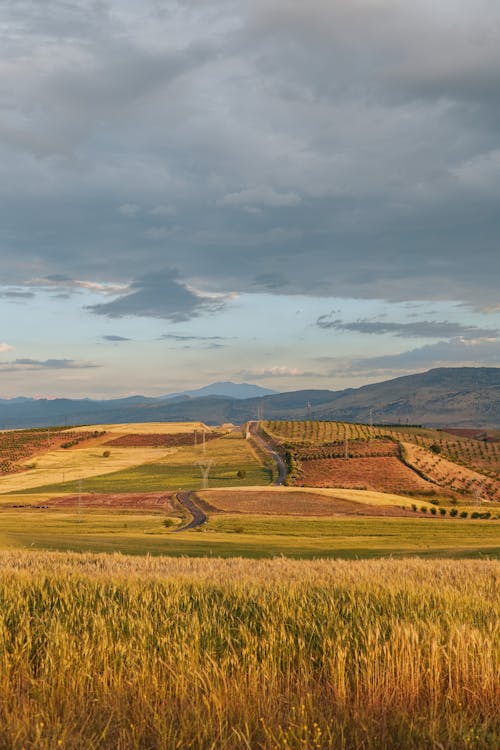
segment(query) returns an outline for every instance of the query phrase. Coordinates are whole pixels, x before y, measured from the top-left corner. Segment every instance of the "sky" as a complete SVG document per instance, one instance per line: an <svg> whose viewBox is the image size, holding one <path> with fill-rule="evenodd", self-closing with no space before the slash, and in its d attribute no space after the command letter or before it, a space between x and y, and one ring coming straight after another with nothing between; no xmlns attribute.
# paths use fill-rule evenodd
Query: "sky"
<svg viewBox="0 0 500 750"><path fill-rule="evenodd" d="M21 396L106 398L134 394L160 395L223 380L252 382L277 390L354 387L440 366L500 366L500 6L497 0L246 0L3 0L0 13L0 399Z"/></svg>

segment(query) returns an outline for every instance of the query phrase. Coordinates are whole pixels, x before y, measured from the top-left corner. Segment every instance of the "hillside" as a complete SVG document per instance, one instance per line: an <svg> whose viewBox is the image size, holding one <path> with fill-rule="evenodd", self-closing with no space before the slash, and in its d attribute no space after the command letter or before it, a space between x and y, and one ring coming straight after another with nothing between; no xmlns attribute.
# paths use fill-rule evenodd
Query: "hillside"
<svg viewBox="0 0 500 750"><path fill-rule="evenodd" d="M227 396L213 395L194 397L187 396L156 398L141 396L101 401L60 399L16 399L0 401L0 428L11 428L61 424L76 425L80 424L161 421L186 421L199 420L212 425L226 422L241 423L257 417L259 412L269 419L314 419L359 422L417 424L458 428L500 428L500 368L438 368L426 372L341 391L319 390L303 390L242 399Z"/></svg>

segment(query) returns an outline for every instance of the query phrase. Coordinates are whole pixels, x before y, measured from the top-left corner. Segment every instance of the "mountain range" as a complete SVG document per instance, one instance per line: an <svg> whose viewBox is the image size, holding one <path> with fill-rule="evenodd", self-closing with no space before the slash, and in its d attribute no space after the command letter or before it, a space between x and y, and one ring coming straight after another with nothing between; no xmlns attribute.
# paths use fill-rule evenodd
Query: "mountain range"
<svg viewBox="0 0 500 750"><path fill-rule="evenodd" d="M438 368L425 372L341 391L323 390L305 390L277 393L249 384L222 383L187 392L159 397L136 396L107 400L38 399L22 398L0 400L0 428L38 427L61 424L75 425L82 424L159 421L202 421L208 424L241 423L259 416L268 419L316 419L358 422L417 424L432 426L500 428L500 368L466 368Z"/></svg>

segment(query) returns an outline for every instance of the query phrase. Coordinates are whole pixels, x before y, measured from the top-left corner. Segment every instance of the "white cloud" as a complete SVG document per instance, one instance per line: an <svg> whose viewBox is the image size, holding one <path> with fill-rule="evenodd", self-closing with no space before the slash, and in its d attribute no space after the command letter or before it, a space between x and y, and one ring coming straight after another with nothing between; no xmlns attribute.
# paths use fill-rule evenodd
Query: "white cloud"
<svg viewBox="0 0 500 750"><path fill-rule="evenodd" d="M12 351L14 350L14 347L4 342L0 342L0 353L2 353Z"/></svg>

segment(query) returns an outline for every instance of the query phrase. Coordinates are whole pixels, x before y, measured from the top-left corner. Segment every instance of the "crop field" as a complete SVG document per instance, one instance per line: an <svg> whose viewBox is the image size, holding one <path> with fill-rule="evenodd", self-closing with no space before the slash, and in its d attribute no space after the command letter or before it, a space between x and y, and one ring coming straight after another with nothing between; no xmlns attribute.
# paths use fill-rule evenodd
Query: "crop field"
<svg viewBox="0 0 500 750"><path fill-rule="evenodd" d="M414 444L403 444L405 451L406 460L424 474L440 485L451 488L453 490L471 495L476 495L487 500L500 500L500 481L489 478L467 467L455 463L445 458L440 454L435 454Z"/></svg>
<svg viewBox="0 0 500 750"><path fill-rule="evenodd" d="M168 750L178 748L241 750L354 750L420 750L433 747L445 750L494 750L500 741L498 712L499 630L498 561L371 561L211 560L9 552L0 554L0 746L17 750L22 748L112 750Z"/></svg>
<svg viewBox="0 0 500 750"><path fill-rule="evenodd" d="M422 478L443 489L471 497L481 494L484 500L496 500L500 498L500 443L492 436L487 440L479 439L483 433L471 430L456 434L428 428L406 427L384 427L335 422L307 421L271 421L263 424L264 432L291 450L300 467L297 483L306 484L310 482L333 485L345 482L342 478L346 470L340 464L308 465L313 461L323 459L345 458L346 451L350 460L365 457L402 456L410 471L414 467L414 483L419 484ZM386 486L387 471L391 462L385 461L386 465L372 463L366 482L361 482L359 486L382 488ZM394 491L411 491L407 483L393 486ZM410 475L400 467L394 478L397 483L397 473L410 481ZM358 478L362 467L353 465L351 474Z"/></svg>
<svg viewBox="0 0 500 750"><path fill-rule="evenodd" d="M376 458L318 459L303 461L295 483L300 486L325 487L338 487L364 489L399 493L412 492L428 492L432 489L432 485L420 477L395 457L378 457Z"/></svg>
<svg viewBox="0 0 500 750"><path fill-rule="evenodd" d="M87 445L92 439L93 445L103 433L96 430L90 432L56 429L30 429L28 430L14 430L0 432L0 475L8 474L23 471L26 467L26 460L43 453L61 448L68 449L85 441Z"/></svg>
<svg viewBox="0 0 500 750"><path fill-rule="evenodd" d="M410 509L393 506L374 506L332 496L323 496L307 492L287 493L260 492L232 493L227 491L223 493L198 493L197 497L206 503L209 509L218 510L233 513L244 513L270 515L305 516L363 515L395 515L400 516L411 515Z"/></svg>
<svg viewBox="0 0 500 750"><path fill-rule="evenodd" d="M172 494L151 495L130 493L123 495L82 496L80 504L77 496L20 495L2 496L0 508L0 549L32 549L110 552L138 555L183 555L263 558L283 555L300 558L353 558L414 555L437 557L495 557L500 555L499 526L500 508L490 520L433 515L429 514L432 505L418 502L418 510L402 509L395 496L392 505L376 494L345 490L336 491L329 501L336 504L335 513L322 515L329 498L310 491L291 490L301 494L294 507L291 499L288 513L282 492L273 493L270 487L262 499L262 507L252 504L252 495L246 501L244 490L234 492L239 510L231 506L226 490L214 490L202 493L209 505L216 508L218 502L226 507L208 514L208 523L196 529L172 532L188 518ZM373 505L360 501L360 495L366 495Z"/></svg>
<svg viewBox="0 0 500 750"><path fill-rule="evenodd" d="M203 431L210 432L210 428L201 422L146 422L142 423L103 424L95 425L91 425L78 427L78 430L91 432L95 430L104 431L108 434L114 434L118 435L129 434L148 434L155 433L164 434L189 433L193 434L195 430L201 433Z"/></svg>
<svg viewBox="0 0 500 750"><path fill-rule="evenodd" d="M122 436L135 445L110 445L108 432L89 448L85 442L70 450L51 450L38 456L35 466L10 476L0 477L0 494L19 492L73 494L79 491L80 483L83 491L96 493L157 492L181 489L195 489L201 487L202 476L198 462L207 458L214 463L209 473L210 486L222 486L266 484L272 480L272 468L264 464L241 434L228 434L221 437L219 433L207 433L204 447L201 438L201 429L197 430L198 436L195 446L193 432L152 432L154 426L138 425L138 433L130 433L131 425L114 425L121 428L114 433L117 440ZM166 440L173 438L175 445L158 444L158 436L165 435ZM179 439L179 435L186 435L189 440ZM137 435L138 440L130 439L130 435ZM145 435L146 445L141 441Z"/></svg>

